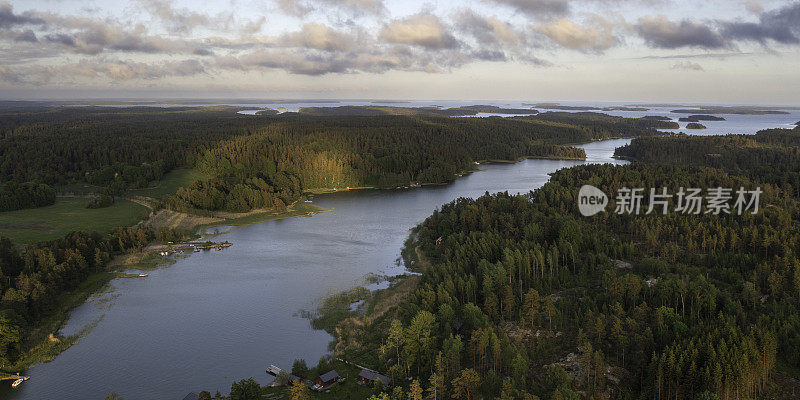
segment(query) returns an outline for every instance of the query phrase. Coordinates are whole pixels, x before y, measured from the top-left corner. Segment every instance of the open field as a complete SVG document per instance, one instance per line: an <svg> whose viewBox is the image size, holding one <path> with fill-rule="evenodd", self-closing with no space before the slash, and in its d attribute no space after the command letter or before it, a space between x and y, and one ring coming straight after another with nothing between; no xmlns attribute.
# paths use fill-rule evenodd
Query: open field
<svg viewBox="0 0 800 400"><path fill-rule="evenodd" d="M0 235L9 237L13 241L19 243L31 243L59 238L72 231L97 232L104 233L117 226L130 226L147 217L149 211L146 207L124 199L118 199L111 207L96 209L89 209L85 207L87 199L83 198L58 198L54 205L40 208L20 210L0 213Z"/></svg>
<svg viewBox="0 0 800 400"><path fill-rule="evenodd" d="M153 187L149 188L129 190L134 195L152 197L160 197L166 195L173 194L181 187L187 186L196 180L201 179L208 179L208 176L194 169L181 168L173 170L166 174L161 181L157 182Z"/></svg>

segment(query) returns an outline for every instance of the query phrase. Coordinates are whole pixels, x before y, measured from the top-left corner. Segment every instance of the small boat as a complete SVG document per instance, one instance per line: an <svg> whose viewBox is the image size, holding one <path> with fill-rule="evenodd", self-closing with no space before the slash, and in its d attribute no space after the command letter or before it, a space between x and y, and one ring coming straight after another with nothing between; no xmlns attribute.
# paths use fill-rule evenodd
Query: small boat
<svg viewBox="0 0 800 400"><path fill-rule="evenodd" d="M146 277L149 275L146 273L142 273L138 274L138 277Z"/></svg>
<svg viewBox="0 0 800 400"><path fill-rule="evenodd" d="M23 378L19 378L14 381L11 386L14 388L18 387L25 379Z"/></svg>

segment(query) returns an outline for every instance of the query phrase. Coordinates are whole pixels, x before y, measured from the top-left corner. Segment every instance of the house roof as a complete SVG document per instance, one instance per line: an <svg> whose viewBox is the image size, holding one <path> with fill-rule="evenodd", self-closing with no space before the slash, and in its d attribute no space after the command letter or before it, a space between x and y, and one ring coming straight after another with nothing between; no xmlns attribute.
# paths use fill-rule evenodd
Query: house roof
<svg viewBox="0 0 800 400"><path fill-rule="evenodd" d="M319 377L323 382L328 382L335 379L339 378L339 375L335 369L324 374Z"/></svg>
<svg viewBox="0 0 800 400"><path fill-rule="evenodd" d="M194 392L191 392L187 394L182 400L197 400L199 399L199 395L198 394Z"/></svg>
<svg viewBox="0 0 800 400"><path fill-rule="evenodd" d="M389 383L389 378L374 371L365 369L362 369L360 373L359 372L359 377L361 377L368 380L373 381L380 379L382 383L387 384Z"/></svg>
<svg viewBox="0 0 800 400"><path fill-rule="evenodd" d="M303 379L293 374L290 374L289 377L289 382L302 381L303 381Z"/></svg>

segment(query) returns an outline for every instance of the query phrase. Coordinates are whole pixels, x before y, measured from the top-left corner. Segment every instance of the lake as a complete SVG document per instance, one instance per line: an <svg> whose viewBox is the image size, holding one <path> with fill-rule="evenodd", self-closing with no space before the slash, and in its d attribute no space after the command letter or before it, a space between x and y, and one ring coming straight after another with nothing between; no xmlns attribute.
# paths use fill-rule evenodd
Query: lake
<svg viewBox="0 0 800 400"><path fill-rule="evenodd" d="M112 390L128 399L181 399L187 392L204 390L228 392L233 381L253 377L263 384L270 381L264 370L271 363L288 369L295 358L305 358L312 366L326 352L332 337L325 332L312 329L308 320L299 315L300 310L313 310L326 295L363 284L368 274L397 275L406 270L397 261L410 229L422 221L438 207L459 197L477 197L487 192L526 193L544 184L553 171L585 162L531 159L512 164L483 164L480 171L463 176L451 184L404 190L363 190L316 196L313 203L331 211L306 217L273 221L232 228L213 239L230 241L235 245L224 250L194 253L167 267L150 272L147 278L114 279L111 290L76 308L63 332L69 335L92 321L100 321L86 337L48 363L38 365L25 372L32 378L13 391L3 384L0 397L12 399L101 399ZM615 148L628 143L627 139L597 142L581 146L587 151L587 162L625 163L611 158Z"/></svg>

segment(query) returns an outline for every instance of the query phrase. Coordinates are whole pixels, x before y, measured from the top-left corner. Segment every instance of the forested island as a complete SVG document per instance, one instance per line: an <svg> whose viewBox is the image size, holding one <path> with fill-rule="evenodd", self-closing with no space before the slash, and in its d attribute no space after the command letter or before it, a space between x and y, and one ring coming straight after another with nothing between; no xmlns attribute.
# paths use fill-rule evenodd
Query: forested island
<svg viewBox="0 0 800 400"><path fill-rule="evenodd" d="M515 161L526 157L584 159L584 151L569 144L620 137L657 136L663 122L615 117L592 113L550 113L514 118L453 118L444 116L396 115L368 116L316 116L303 113L272 115L240 115L237 107L55 107L44 105L14 104L0 111L0 206L0 223L3 233L14 233L14 239L0 238L0 318L0 370L20 370L35 361L47 361L76 340L78 336L49 338L64 322L68 311L120 273L115 270L132 266L113 262L122 256L144 260L134 265L154 263L158 260L144 250L155 241L164 243L193 236L193 232L172 223L189 219L199 220L189 228L259 212L272 217L303 215L315 211L299 202L308 192L365 187L385 188L448 183L462 173L474 170L477 161ZM77 226L76 231L54 240L50 231L65 229L61 226ZM109 227L124 213L130 226Z"/></svg>
<svg viewBox="0 0 800 400"><path fill-rule="evenodd" d="M785 109L794 109L791 107L782 108L778 107L762 107L740 106L701 106L697 108L679 109L672 110L671 113L692 114L727 114L750 115L772 115L789 114Z"/></svg>
<svg viewBox="0 0 800 400"><path fill-rule="evenodd" d="M687 117L683 117L679 118L679 122L690 122L711 121L725 121L725 118L713 116L714 115L691 115Z"/></svg>
<svg viewBox="0 0 800 400"><path fill-rule="evenodd" d="M708 128L704 125L696 122L691 122L686 125L687 130L688 129L706 129Z"/></svg>

